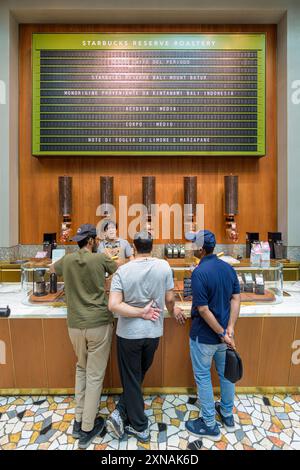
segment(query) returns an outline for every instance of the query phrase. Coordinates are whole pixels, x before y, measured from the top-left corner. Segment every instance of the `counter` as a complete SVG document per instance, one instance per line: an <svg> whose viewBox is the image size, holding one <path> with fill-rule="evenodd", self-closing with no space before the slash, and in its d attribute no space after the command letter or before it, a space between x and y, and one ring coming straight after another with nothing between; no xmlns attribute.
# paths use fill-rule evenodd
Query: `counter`
<svg viewBox="0 0 300 470"><path fill-rule="evenodd" d="M0 319L0 350L6 352L6 364L2 364L4 358L0 354L0 393L73 393L76 361L68 335L66 323L66 307L29 306L23 304L23 294L20 290L20 283L0 285L0 306L10 305L12 313L9 319ZM242 305L240 318L236 328L236 341L238 350L243 360L245 372L243 378L237 385L240 392L258 390L300 391L300 365L292 364L291 357L294 352L293 342L300 339L300 292L295 292L276 305ZM165 312L165 331L153 364L147 375L144 385L148 393L160 391L187 391L195 388L189 353L189 338L190 318L183 327L179 325ZM116 345L114 337L104 385L107 392L118 392L121 387L116 357ZM190 302L183 302L182 306L189 317L190 311ZM212 372L214 385L218 385L214 368ZM284 289L288 289L291 283L284 283Z"/></svg>
<svg viewBox="0 0 300 470"><path fill-rule="evenodd" d="M22 291L19 283L5 283L0 286L0 306L4 307L9 304L11 310L11 314L10 318L60 318L66 318L67 314L67 307L55 306L29 305ZM267 303L250 305L246 303L242 304L240 314L240 318L249 317L288 317L296 317L300 316L300 287L298 292L287 292L294 282L284 282L284 291L290 295L284 295L282 303L276 304L269 304ZM185 314L190 318L191 302L177 302L184 310ZM164 313L166 319L170 317L166 310Z"/></svg>

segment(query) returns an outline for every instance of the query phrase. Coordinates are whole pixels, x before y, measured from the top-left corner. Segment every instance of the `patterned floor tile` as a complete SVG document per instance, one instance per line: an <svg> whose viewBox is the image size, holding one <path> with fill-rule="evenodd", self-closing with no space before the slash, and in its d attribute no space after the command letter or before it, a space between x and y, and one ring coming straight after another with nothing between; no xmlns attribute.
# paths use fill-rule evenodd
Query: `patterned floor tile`
<svg viewBox="0 0 300 470"><path fill-rule="evenodd" d="M207 450L211 449L218 450L234 449L239 450L259 450L300 449L300 395L285 395L265 396L257 395L239 395L235 397L234 417L237 429L234 433L229 433L221 426L221 439L218 443L203 438L202 450ZM43 396L33 397L25 396L23 397L0 397L0 448L5 449L78 449L78 441L71 437L75 404L73 396ZM151 442L142 444L132 437L126 437L120 441L106 433L103 437L97 437L89 448L98 450L115 449L123 450L136 449L142 450L153 449L186 449L189 443L196 439L185 430L185 422L189 419L197 419L199 415L199 404L196 396L170 395L145 396L146 412L149 418L151 435ZM102 416L108 415L115 407L118 396L101 396L100 410Z"/></svg>

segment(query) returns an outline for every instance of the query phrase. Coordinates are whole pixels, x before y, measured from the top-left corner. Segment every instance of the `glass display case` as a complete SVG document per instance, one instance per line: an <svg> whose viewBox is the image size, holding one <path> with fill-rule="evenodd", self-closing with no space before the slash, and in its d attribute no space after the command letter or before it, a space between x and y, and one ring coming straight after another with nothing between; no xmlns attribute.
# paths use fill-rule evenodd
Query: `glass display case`
<svg viewBox="0 0 300 470"><path fill-rule="evenodd" d="M23 294L23 304L27 305L60 306L65 306L64 286L63 277L59 277L53 281L53 276L57 276L50 272L50 266L53 262L50 260L43 260L39 261L34 260L23 264L21 268L21 290ZM109 294L112 275L105 279L105 290L107 294Z"/></svg>
<svg viewBox="0 0 300 470"><path fill-rule="evenodd" d="M235 265L234 268L238 276L241 290L241 298L242 302L257 303L267 303L275 304L283 302L283 272L282 270L283 266L279 261L272 260L268 263L261 263L257 265L251 265L250 260L242 260L239 265Z"/></svg>
<svg viewBox="0 0 300 470"><path fill-rule="evenodd" d="M59 283L55 274L51 274L50 271L51 260L35 260L23 264L21 268L21 289L24 295L24 299L25 303L44 305L58 301L63 302L63 294L64 292L62 279Z"/></svg>
<svg viewBox="0 0 300 470"><path fill-rule="evenodd" d="M46 262L39 262L34 261L25 263L21 267L21 287L23 292L29 294L30 292L34 292L41 296L43 296L47 291L47 286L49 286L50 280L50 264Z"/></svg>
<svg viewBox="0 0 300 470"><path fill-rule="evenodd" d="M252 266L249 260L242 260L237 264L233 265L239 280L241 291L241 301L245 304L275 304L283 302L283 282L282 265L279 261L272 260L268 263L262 263L258 265ZM187 266L182 265L180 266L172 265L175 291L177 301L192 301L191 276L193 270L197 266L198 260L194 260Z"/></svg>

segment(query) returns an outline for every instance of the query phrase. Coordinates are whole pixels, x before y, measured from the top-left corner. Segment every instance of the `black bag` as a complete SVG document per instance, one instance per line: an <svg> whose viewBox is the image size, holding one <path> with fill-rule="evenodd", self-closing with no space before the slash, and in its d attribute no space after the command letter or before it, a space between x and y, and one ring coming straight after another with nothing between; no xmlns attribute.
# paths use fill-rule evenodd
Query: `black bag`
<svg viewBox="0 0 300 470"><path fill-rule="evenodd" d="M238 353L234 350L229 348L227 348L226 353L225 368L224 377L228 380L233 383L235 383L242 378L243 374L243 366L241 358Z"/></svg>

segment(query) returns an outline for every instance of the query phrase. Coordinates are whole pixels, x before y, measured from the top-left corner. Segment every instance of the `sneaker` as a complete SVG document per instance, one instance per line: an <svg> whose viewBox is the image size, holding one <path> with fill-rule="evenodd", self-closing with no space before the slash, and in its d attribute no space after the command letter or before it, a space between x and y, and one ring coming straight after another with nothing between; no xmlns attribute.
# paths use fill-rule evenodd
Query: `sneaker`
<svg viewBox="0 0 300 470"><path fill-rule="evenodd" d="M79 449L87 449L91 443L94 439L96 437L101 434L103 430L105 425L104 420L102 417L98 417L95 421L94 427L91 431L87 432L86 432L82 430L81 431L79 439L79 443L78 445Z"/></svg>
<svg viewBox="0 0 300 470"><path fill-rule="evenodd" d="M188 444L187 449L188 450L201 450L202 446L202 440L198 440L200 439L196 440Z"/></svg>
<svg viewBox="0 0 300 470"><path fill-rule="evenodd" d="M74 439L78 439L80 437L81 429L81 422L76 421L76 418L74 421L73 427L72 436Z"/></svg>
<svg viewBox="0 0 300 470"><path fill-rule="evenodd" d="M208 427L205 423L202 418L197 418L199 419L192 420L188 420L185 424L186 429L192 434L198 437L202 437L203 438L205 437L210 439L214 441L218 441L221 439L221 435L219 427L216 423L212 429L212 427Z"/></svg>
<svg viewBox="0 0 300 470"><path fill-rule="evenodd" d="M215 405L215 409L217 414L220 418L221 422L224 426L227 431L230 432L234 432L235 430L235 423L233 415L232 415L228 417L224 417L221 412L221 406L220 402L216 402Z"/></svg>
<svg viewBox="0 0 300 470"><path fill-rule="evenodd" d="M146 430L142 431L138 431L129 425L127 426L125 426L125 431L127 434L132 435L137 438L137 440L141 441L142 442L148 442L150 439L150 433L148 427Z"/></svg>
<svg viewBox="0 0 300 470"><path fill-rule="evenodd" d="M124 423L122 418L118 409L115 409L106 421L106 427L108 432L113 433L119 440L124 434Z"/></svg>

